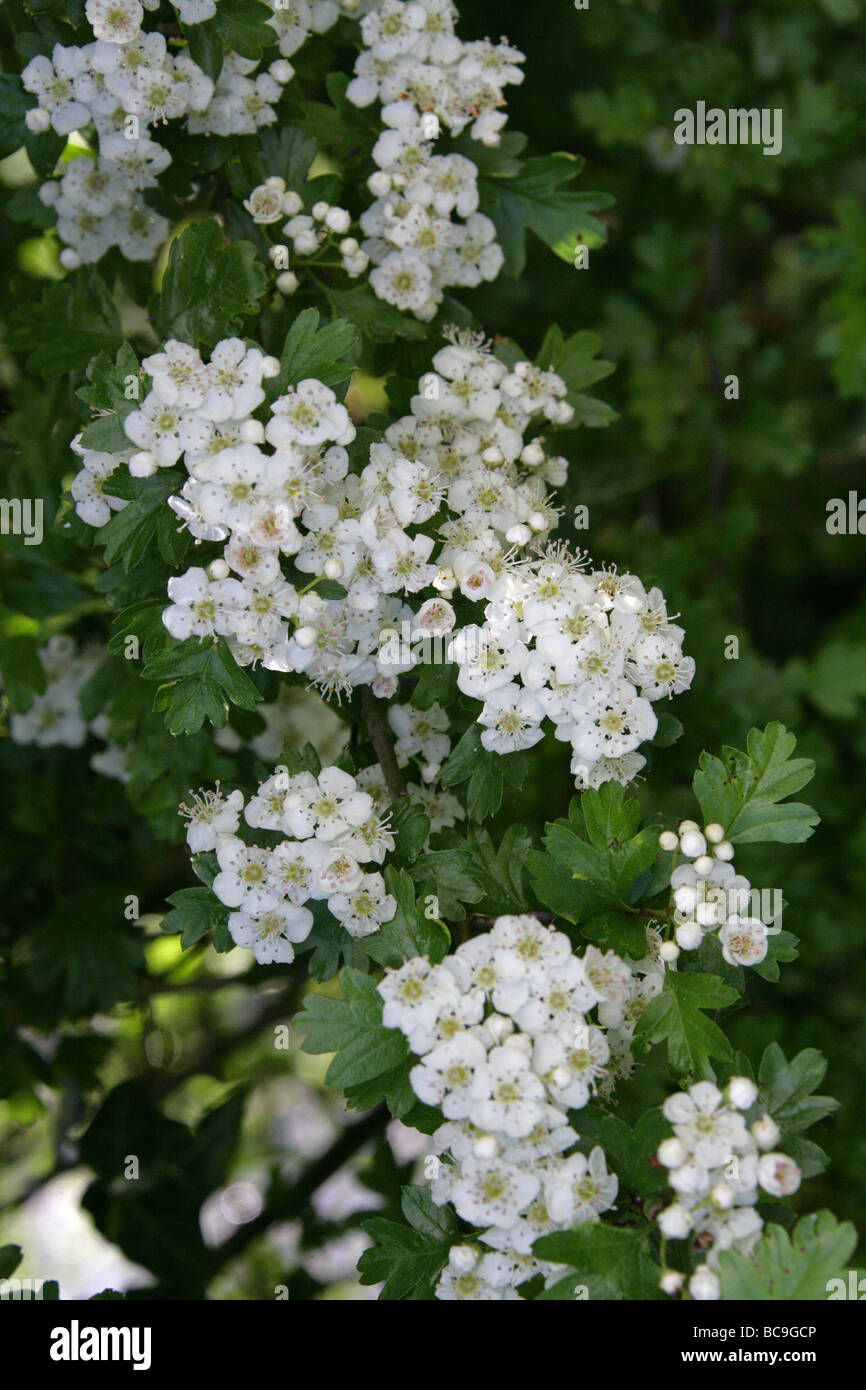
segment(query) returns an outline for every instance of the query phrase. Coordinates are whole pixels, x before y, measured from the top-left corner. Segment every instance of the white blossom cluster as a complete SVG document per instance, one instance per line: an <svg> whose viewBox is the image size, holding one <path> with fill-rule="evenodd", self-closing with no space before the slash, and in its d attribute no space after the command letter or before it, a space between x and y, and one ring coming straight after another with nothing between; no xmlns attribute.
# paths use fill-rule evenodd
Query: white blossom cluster
<svg viewBox="0 0 866 1390"><path fill-rule="evenodd" d="M378 297L427 322L435 316L448 286L473 287L497 277L504 259L493 221L479 212L478 169L474 162L460 153L436 154L433 149L444 125L454 138L464 131L484 145L498 146L506 120L504 88L523 81L523 54L503 40L462 42L454 31L459 12L451 0L380 0L360 21L364 45L346 94L360 108L379 100L384 128L372 152L377 169L367 183L376 201L361 215L362 251L374 264L369 283Z"/></svg>
<svg viewBox="0 0 866 1390"><path fill-rule="evenodd" d="M180 809L188 821L187 842L192 854L215 851L219 868L211 888L217 899L232 910L227 926L235 944L252 949L259 963L292 962L295 946L308 938L314 919L305 902L327 900L328 909L352 937L364 937L375 932L396 913L396 900L387 893L383 876L378 871L365 872L363 865L383 863L386 853L395 846L386 818L375 811L372 797L347 773L335 767L325 767L316 778L310 771L291 775L279 766L246 803L242 792L203 791ZM248 826L282 833L285 837L274 850L247 844L237 834L241 811Z"/></svg>
<svg viewBox="0 0 866 1390"><path fill-rule="evenodd" d="M769 935L775 925L750 914L753 892L749 880L735 871L732 861L734 850L721 825L712 822L701 830L696 822L687 820L680 823L678 832L666 831L659 836L662 850L680 855L686 861L673 868L670 880L674 903L675 941L666 943L664 949L667 960L675 960L680 950L696 950L708 933L717 932L724 960L731 965L756 966L767 957Z"/></svg>
<svg viewBox="0 0 866 1390"><path fill-rule="evenodd" d="M379 100L385 106L407 99L418 113L430 113L455 136L468 129L470 136L486 145L498 145L506 121L504 87L521 83L523 54L503 39L497 44L487 40L463 42L454 33L459 11L450 0L379 0L361 20L361 34L365 47L355 63L355 75L347 90L347 98L360 108Z"/></svg>
<svg viewBox="0 0 866 1390"><path fill-rule="evenodd" d="M473 334L454 329L411 400L411 413L388 427L359 474L350 473L347 448L356 434L346 409L320 381L305 379L269 403L266 424L256 417L279 363L235 338L217 343L207 364L190 345L172 340L142 364L152 388L123 424L133 450L111 456L80 449L85 466L72 486L79 516L97 527L109 519L112 469L123 462L136 477L183 462L189 477L169 503L197 541L226 541L223 558L169 580L165 624L175 638L225 636L238 663L304 673L326 695L369 683L380 697L396 694L398 676L426 658L399 635L404 629L447 646L442 655L457 663L459 689L482 702L483 746L500 754L533 746L546 716L573 749L572 769L580 787L631 779L645 762L636 750L657 728L651 702L688 687L695 664L681 653L682 630L669 620L660 590L646 592L638 579L605 569L588 574L564 546L537 549L559 517L547 486L565 481L567 463L524 435L537 423L565 424L572 415L560 377L524 361L507 366ZM450 599L457 593L483 605L478 621L460 628ZM340 581L346 597L326 598L315 591L321 580ZM310 582L291 584L282 573L283 556ZM442 759L431 755L424 764L432 781Z"/></svg>
<svg viewBox="0 0 866 1390"><path fill-rule="evenodd" d="M747 1077L733 1077L724 1093L710 1082L700 1082L667 1098L662 1110L674 1133L662 1142L656 1156L665 1169L676 1198L656 1218L664 1238L671 1240L693 1239L708 1256L689 1278L688 1293L697 1301L721 1298L721 1285L716 1271L719 1253L728 1248L749 1255L759 1239L764 1223L756 1208L760 1189L774 1197L788 1197L799 1188L802 1172L789 1156L772 1150L779 1138L779 1128L767 1113L747 1125L744 1113L757 1103L757 1086ZM685 1277L676 1270L665 1270L660 1285L669 1295L680 1292Z"/></svg>
<svg viewBox="0 0 866 1390"><path fill-rule="evenodd" d="M580 1137L570 1125L569 1111L583 1109L597 1093L607 1093L628 1068L622 1057L635 1025L645 980L652 974L661 989L664 967L651 958L636 964L589 946L580 957L573 952L568 937L528 915L498 917L491 931L470 939L436 966L420 956L387 973L377 988L384 1001L383 1025L401 1029L419 1059L409 1077L418 1100L441 1109L446 1121L434 1134L437 1152L447 1157L438 1163L430 1192L437 1206L450 1201L459 1216L479 1230L477 1239L455 1247L437 1288L437 1298L449 1300L513 1300L518 1286L540 1272L551 1278L556 1270L532 1256L532 1243L543 1234L593 1221L614 1205L618 1188L617 1176L608 1173L603 1149L596 1146L588 1156L572 1151Z"/></svg>
<svg viewBox="0 0 866 1390"><path fill-rule="evenodd" d="M18 744L45 747L63 746L71 748L81 748L91 735L104 740L106 746L91 755L90 764L94 771L121 781L128 780L127 751L109 739L107 718L103 715L88 721L81 711L80 698L83 687L95 672L104 654L98 647L87 647L79 652L73 639L68 634L55 634L37 653L46 678L46 690L36 694L30 707L24 712L9 712L9 730L12 741Z"/></svg>
<svg viewBox="0 0 866 1390"><path fill-rule="evenodd" d="M173 54L161 30L143 30L144 9L157 9L156 0L87 0L86 15L94 31L94 42L80 46L56 44L51 55L36 55L22 71L23 87L38 100L25 116L28 128L36 133L50 129L65 137L77 131L83 143L60 177L44 182L39 197L56 211L62 263L68 268L97 261L115 245L128 260L149 260L168 237L169 221L148 205L145 194L171 162L170 152L156 139L160 126L183 118L190 133L249 134L276 121L275 103L295 71L284 56L259 72L259 63L228 52L216 85L194 61L186 47ZM311 29L319 32L336 22L340 8L330 0L297 5L291 41L281 31L286 27L277 9L272 21L283 53L288 41L296 48ZM202 23L216 15L216 0L179 0L175 7L183 24Z"/></svg>

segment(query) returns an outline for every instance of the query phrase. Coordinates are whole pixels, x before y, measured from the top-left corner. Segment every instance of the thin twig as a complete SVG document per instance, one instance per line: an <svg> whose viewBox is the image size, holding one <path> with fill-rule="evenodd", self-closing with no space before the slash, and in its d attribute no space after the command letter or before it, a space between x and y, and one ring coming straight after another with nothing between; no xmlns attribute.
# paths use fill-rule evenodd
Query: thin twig
<svg viewBox="0 0 866 1390"><path fill-rule="evenodd" d="M406 787L397 760L388 724L382 706L368 685L362 685L361 690L361 699L362 713L373 747L383 771L387 785L393 799L397 799L406 794Z"/></svg>

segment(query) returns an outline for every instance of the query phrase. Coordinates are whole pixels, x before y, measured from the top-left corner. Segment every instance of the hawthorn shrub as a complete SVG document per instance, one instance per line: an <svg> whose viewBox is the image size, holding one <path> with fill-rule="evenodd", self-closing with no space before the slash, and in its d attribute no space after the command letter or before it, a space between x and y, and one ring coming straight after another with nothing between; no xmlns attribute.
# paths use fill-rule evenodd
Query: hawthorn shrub
<svg viewBox="0 0 866 1390"><path fill-rule="evenodd" d="M545 31L507 4L513 42L478 37L492 22L487 7L441 0L10 0L1 12L0 167L9 271L0 363L7 403L0 624L5 822L0 1145L13 1160L0 1271L53 1279L27 1246L33 1210L71 1174L86 1175L79 1208L119 1253L115 1283L135 1298L294 1298L377 1289L383 1299L826 1299L853 1262L862 1170L850 1112L863 1079L851 904L864 823L849 759L862 760L857 500L839 480L861 452L864 345L857 69L845 36L860 7L837 0L805 10L634 4L560 13ZM701 100L784 112L780 152L677 146L672 114ZM831 1053L844 1104L829 1157L806 1132L835 1112L821 1048ZM827 830L799 795L816 773Z"/></svg>

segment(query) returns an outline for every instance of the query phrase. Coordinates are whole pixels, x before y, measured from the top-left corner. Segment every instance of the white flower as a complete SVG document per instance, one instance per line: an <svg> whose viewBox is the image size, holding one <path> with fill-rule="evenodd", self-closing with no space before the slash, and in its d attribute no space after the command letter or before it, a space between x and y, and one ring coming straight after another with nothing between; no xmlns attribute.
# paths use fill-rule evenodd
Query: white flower
<svg viewBox="0 0 866 1390"><path fill-rule="evenodd" d="M385 881L379 873L364 874L353 892L339 892L328 899L328 908L351 936L358 938L367 936L379 930L382 925L393 918L397 909L396 899L385 891Z"/></svg>
<svg viewBox="0 0 866 1390"><path fill-rule="evenodd" d="M540 1177L500 1160L485 1160L469 1158L461 1165L461 1176L454 1186L453 1201L458 1214L465 1220L476 1226L510 1227L520 1212L526 1208L539 1192Z"/></svg>
<svg viewBox="0 0 866 1390"><path fill-rule="evenodd" d="M92 27L96 38L110 43L123 44L129 43L138 36L143 17L143 7L139 0L86 0L85 15Z"/></svg>
<svg viewBox="0 0 866 1390"><path fill-rule="evenodd" d="M181 807L181 812L189 822L186 832L187 843L192 855L214 850L220 838L234 836L238 826L240 813L244 800L242 791L236 790L223 797L217 785L216 793L207 791L193 795L191 805Z"/></svg>
<svg viewBox="0 0 866 1390"><path fill-rule="evenodd" d="M730 964L737 964L751 966L761 963L766 957L768 948L768 935L766 926L759 919L747 918L733 918L728 920L718 933L724 959Z"/></svg>
<svg viewBox="0 0 866 1390"><path fill-rule="evenodd" d="M237 945L252 948L257 962L265 964L281 962L288 963L294 959L294 945L304 942L313 927L313 915L307 909L280 902L274 897L264 896L257 903L255 913L233 912L228 919L229 932Z"/></svg>
<svg viewBox="0 0 866 1390"><path fill-rule="evenodd" d="M608 1174L604 1152L597 1146L592 1149L588 1158L581 1153L563 1161L545 1183L545 1199L552 1218L559 1223L575 1226L597 1218L599 1214L613 1206L618 1190L618 1180L615 1174Z"/></svg>

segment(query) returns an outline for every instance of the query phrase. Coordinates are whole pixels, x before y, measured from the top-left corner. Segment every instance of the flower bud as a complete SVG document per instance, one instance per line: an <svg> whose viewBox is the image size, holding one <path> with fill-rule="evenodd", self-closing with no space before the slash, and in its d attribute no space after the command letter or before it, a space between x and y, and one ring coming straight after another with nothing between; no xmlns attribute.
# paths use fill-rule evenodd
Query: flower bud
<svg viewBox="0 0 866 1390"><path fill-rule="evenodd" d="M468 1244L452 1246L449 1252L449 1265L456 1274L460 1275L470 1273L479 1260L479 1251Z"/></svg>
<svg viewBox="0 0 866 1390"><path fill-rule="evenodd" d="M770 1149L778 1140L780 1133L778 1126L769 1114L765 1113L750 1126L751 1133L758 1147L763 1150Z"/></svg>
<svg viewBox="0 0 866 1390"><path fill-rule="evenodd" d="M741 1110L748 1110L757 1098L758 1092L757 1086L749 1077L735 1076L730 1079L727 1089L728 1098L734 1107Z"/></svg>
<svg viewBox="0 0 866 1390"><path fill-rule="evenodd" d="M673 852L678 848L679 842L678 836L673 831L663 831L659 837L659 844L661 849L665 852Z"/></svg>

